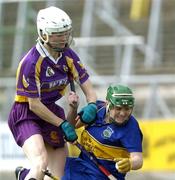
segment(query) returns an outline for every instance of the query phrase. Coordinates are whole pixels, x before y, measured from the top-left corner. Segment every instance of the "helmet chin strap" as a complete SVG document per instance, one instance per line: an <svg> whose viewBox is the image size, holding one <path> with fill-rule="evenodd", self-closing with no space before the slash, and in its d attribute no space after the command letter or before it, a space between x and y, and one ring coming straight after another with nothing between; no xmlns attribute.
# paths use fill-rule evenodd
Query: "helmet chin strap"
<svg viewBox="0 0 175 180"><path fill-rule="evenodd" d="M64 48L60 48L52 46L49 41L49 37L48 33L43 33L45 34L39 34L39 38L41 41L42 42L46 44L53 50L56 52L63 52L65 50L66 46Z"/></svg>
<svg viewBox="0 0 175 180"><path fill-rule="evenodd" d="M73 41L73 37L70 35L68 39L68 42L66 43L64 48L54 47L49 41L49 37L48 33L44 33L45 37L44 37L41 35L38 37L52 49L56 52L64 52L66 48L70 46L70 45Z"/></svg>
<svg viewBox="0 0 175 180"><path fill-rule="evenodd" d="M67 45L66 44L64 48L54 47L48 42L47 41L47 45L56 52L64 52L65 48L66 50Z"/></svg>

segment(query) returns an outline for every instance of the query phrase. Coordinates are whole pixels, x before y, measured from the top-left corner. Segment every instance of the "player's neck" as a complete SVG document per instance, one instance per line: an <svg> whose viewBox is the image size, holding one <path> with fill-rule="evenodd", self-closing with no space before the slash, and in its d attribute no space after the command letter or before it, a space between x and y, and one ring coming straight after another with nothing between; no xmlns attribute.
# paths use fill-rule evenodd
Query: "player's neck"
<svg viewBox="0 0 175 180"><path fill-rule="evenodd" d="M56 60L58 59L58 56L59 58L61 54L59 54L61 53L54 50L50 47L47 45L44 46L47 48L47 49L50 55Z"/></svg>

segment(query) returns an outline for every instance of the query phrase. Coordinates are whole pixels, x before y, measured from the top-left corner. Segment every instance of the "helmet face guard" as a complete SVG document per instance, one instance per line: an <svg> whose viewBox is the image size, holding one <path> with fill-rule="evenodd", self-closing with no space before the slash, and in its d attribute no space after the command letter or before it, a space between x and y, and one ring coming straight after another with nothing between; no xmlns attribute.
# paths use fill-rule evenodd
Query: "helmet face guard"
<svg viewBox="0 0 175 180"><path fill-rule="evenodd" d="M58 8L52 6L47 8L39 10L37 17L37 28L39 39L45 43L48 43L49 41L49 36L55 34L59 34L57 35L64 33L68 33L67 41L66 46L69 46L72 41L72 22L68 15L62 10ZM64 49L65 48L54 47L51 43L47 45L49 45L54 50L63 51ZM59 43L58 41L58 43L57 46Z"/></svg>
<svg viewBox="0 0 175 180"><path fill-rule="evenodd" d="M128 107L133 108L134 106L134 99L133 94L130 88L127 87L122 85L119 85L115 86L109 86L108 90L107 91L106 101L107 99L109 103L109 107L110 109L115 106L130 106Z"/></svg>
<svg viewBox="0 0 175 180"><path fill-rule="evenodd" d="M64 36L64 40L56 41L57 42L49 40L48 43L47 41L47 45L55 51L58 52L62 52L68 47L69 47L73 40L72 34L72 30L72 29L65 32L57 33L52 33L55 34L58 36ZM66 45L63 47L61 47L62 42L63 43ZM48 38L49 39L49 35Z"/></svg>

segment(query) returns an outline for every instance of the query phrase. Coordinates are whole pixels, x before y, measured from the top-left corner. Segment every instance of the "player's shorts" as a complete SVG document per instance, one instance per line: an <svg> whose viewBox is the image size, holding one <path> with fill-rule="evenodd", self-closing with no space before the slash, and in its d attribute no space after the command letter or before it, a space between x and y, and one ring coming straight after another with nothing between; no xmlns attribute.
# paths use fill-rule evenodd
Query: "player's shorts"
<svg viewBox="0 0 175 180"><path fill-rule="evenodd" d="M11 130L15 140L17 144L21 147L22 147L24 143L27 139L33 135L38 134L42 135L44 141L50 145L55 148L63 147L65 142L64 141L63 135L61 129L43 120L31 111L30 112L28 103L19 103L15 102L11 110L8 121L8 124ZM54 103L46 106L52 111L52 112L62 119L65 119L64 109Z"/></svg>
<svg viewBox="0 0 175 180"><path fill-rule="evenodd" d="M62 180L72 180L72 176L73 178L78 180L82 179L87 180L108 180L108 177L103 174L98 168L95 164L91 163L89 163L85 161L80 158L72 158L68 157L66 160L66 163L64 171L64 177L63 175Z"/></svg>
<svg viewBox="0 0 175 180"><path fill-rule="evenodd" d="M85 159L80 156L83 154L82 151L79 157L73 158L75 157L67 157L64 171L64 175L61 180L70 180L74 179L79 180L108 180L109 178L105 175L101 171L95 163L86 155L84 155ZM100 163L114 175L117 180L125 180L125 174L121 173L118 173L115 167L114 162L104 160L99 160L99 164ZM105 162L105 165L102 163Z"/></svg>

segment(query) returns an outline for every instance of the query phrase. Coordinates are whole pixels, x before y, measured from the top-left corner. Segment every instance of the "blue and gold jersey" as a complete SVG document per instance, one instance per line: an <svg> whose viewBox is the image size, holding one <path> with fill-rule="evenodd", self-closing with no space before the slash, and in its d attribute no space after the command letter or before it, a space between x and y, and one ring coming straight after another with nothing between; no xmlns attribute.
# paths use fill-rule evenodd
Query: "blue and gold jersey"
<svg viewBox="0 0 175 180"><path fill-rule="evenodd" d="M100 164L101 164L111 173L115 176L117 180L124 180L126 174L119 173L115 167L115 163L114 158L120 158L129 157L131 152L142 152L142 133L139 127L137 120L132 116L131 116L126 124L119 126L114 123L105 123L106 113L106 106L105 102L101 101L97 101L98 110L95 123L86 127L81 136L81 143L89 153L93 152L93 153L97 158ZM71 157L67 158L65 169L65 173L62 180L82 179L91 180L108 180L108 177L104 175L91 159L81 152L78 158Z"/></svg>
<svg viewBox="0 0 175 180"><path fill-rule="evenodd" d="M93 152L96 157L98 158L99 162L103 164L109 171L115 175L119 176L122 180L122 176L124 179L124 175L121 174L116 171L115 165L114 158L128 158L132 152L142 152L142 133L139 127L139 125L137 121L134 117L135 116L131 116L126 124L120 126L114 123L107 123L105 122L106 112L106 108L105 103L101 101L97 101L98 110L97 114L96 121L94 124L87 127L85 129L82 133L81 138L81 143L85 148L88 152ZM82 152L79 157L84 160L90 164L93 165L93 164Z"/></svg>
<svg viewBox="0 0 175 180"><path fill-rule="evenodd" d="M86 150L94 152L95 155L101 159L111 159L118 158L129 157L129 153L134 152L142 152L142 134L137 121L133 116L131 116L126 124L119 126L114 123L106 123L105 121L106 113L106 109L105 105L101 107L98 110L96 122L92 125L87 127L83 132L81 137L81 141L82 145L86 148ZM103 103L98 101L97 104L101 104Z"/></svg>

